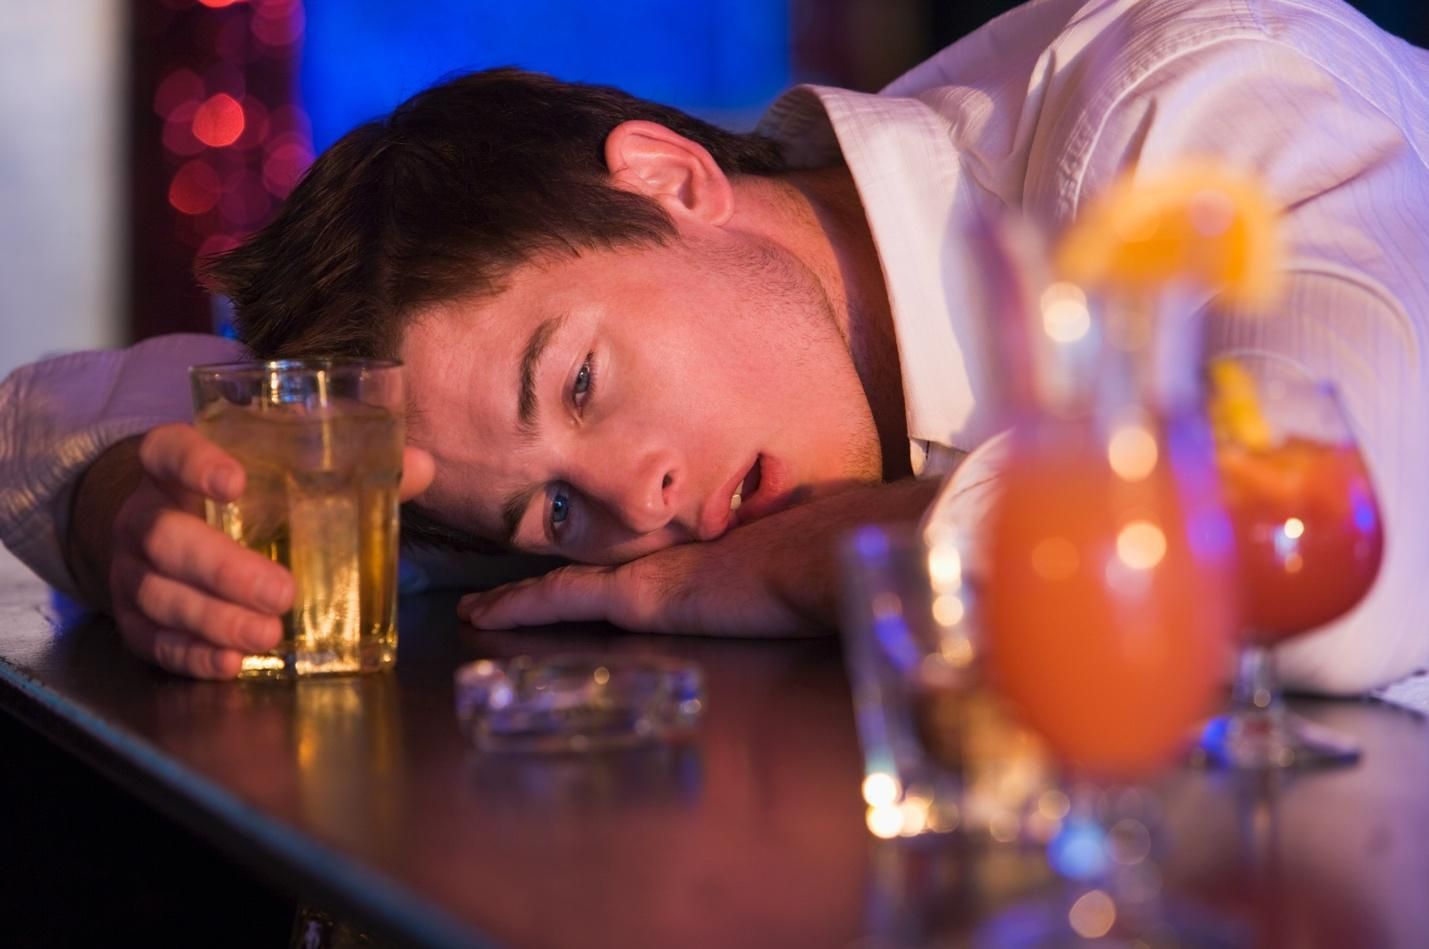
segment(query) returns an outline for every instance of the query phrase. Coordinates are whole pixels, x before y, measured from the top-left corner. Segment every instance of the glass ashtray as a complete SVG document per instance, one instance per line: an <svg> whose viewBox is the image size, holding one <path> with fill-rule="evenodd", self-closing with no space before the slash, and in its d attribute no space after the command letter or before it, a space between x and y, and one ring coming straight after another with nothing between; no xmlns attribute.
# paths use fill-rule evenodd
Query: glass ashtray
<svg viewBox="0 0 1429 949"><path fill-rule="evenodd" d="M580 752L627 748L687 736L699 722L704 705L702 669L694 663L655 657L559 655L547 657L520 656L509 659L482 659L462 665L455 673L456 711L464 731L477 750L496 752Z"/></svg>

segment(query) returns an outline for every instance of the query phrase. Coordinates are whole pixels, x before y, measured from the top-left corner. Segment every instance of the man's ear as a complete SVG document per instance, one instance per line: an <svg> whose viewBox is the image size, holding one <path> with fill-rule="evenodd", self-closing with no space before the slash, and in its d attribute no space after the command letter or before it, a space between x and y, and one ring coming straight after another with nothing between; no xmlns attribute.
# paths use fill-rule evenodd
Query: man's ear
<svg viewBox="0 0 1429 949"><path fill-rule="evenodd" d="M657 200L674 219L688 218L715 225L723 225L733 215L734 195L729 179L703 146L657 123L641 120L621 122L608 136L605 143L605 158L614 186Z"/></svg>

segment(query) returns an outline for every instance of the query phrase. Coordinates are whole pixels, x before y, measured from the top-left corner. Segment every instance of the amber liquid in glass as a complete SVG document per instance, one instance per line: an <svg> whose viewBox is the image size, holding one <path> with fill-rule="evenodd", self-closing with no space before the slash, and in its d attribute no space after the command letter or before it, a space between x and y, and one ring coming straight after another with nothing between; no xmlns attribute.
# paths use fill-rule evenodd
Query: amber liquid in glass
<svg viewBox="0 0 1429 949"><path fill-rule="evenodd" d="M991 526L991 583L985 605L994 679L1060 758L1097 776L1132 779L1166 761L1183 742L1189 725L1208 711L1234 629L1228 542L1198 551L1188 529L1186 497L1169 464L1163 464L1133 483L1117 478L1093 443L1025 453L1008 470Z"/></svg>
<svg viewBox="0 0 1429 949"><path fill-rule="evenodd" d="M1352 445L1329 444L1295 436L1274 447L1257 451L1234 444L1220 446L1218 460L1237 543L1247 635L1253 643L1267 646L1322 625L1347 612L1367 593L1378 571L1383 549L1383 532L1370 480L1360 455Z"/></svg>
<svg viewBox="0 0 1429 949"><path fill-rule="evenodd" d="M284 636L274 651L244 657L239 677L287 677L374 671L392 666L396 653L398 499L403 437L401 419L383 408L353 403L335 403L315 410L290 404L241 406L218 403L201 413L196 423L201 433L237 458L245 469L247 482L243 495L233 503L207 502L207 520L240 543L290 568L297 593L292 610L283 617Z"/></svg>

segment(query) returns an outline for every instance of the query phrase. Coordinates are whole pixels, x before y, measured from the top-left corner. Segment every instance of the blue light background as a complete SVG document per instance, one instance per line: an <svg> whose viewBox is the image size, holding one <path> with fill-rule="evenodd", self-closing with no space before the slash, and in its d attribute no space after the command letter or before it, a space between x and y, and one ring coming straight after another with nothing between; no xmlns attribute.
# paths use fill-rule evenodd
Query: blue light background
<svg viewBox="0 0 1429 949"><path fill-rule="evenodd" d="M448 74L511 64L550 73L562 79L613 84L636 95L675 106L731 128L749 128L772 99L791 83L788 0L629 0L598 2L587 0L421 0L307 0L301 83L303 101L313 123L314 146L319 152L356 124L389 111L405 98Z"/></svg>

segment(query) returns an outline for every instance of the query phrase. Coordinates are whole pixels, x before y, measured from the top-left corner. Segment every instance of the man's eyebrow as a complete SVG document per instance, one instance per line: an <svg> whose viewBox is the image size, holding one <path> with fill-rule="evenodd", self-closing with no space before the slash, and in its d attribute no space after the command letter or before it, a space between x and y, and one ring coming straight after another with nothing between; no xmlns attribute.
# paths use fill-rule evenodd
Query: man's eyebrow
<svg viewBox="0 0 1429 949"><path fill-rule="evenodd" d="M507 547L514 547L518 530L523 516L530 503L532 497L539 489L539 485L533 484L514 492L505 499L501 508L501 516Z"/></svg>
<svg viewBox="0 0 1429 949"><path fill-rule="evenodd" d="M535 379L540 360L550 341L566 321L567 315L546 319L535 328L523 352L521 361L517 410L517 428L520 433L529 437L536 433L537 397ZM503 516L507 509L503 505Z"/></svg>

